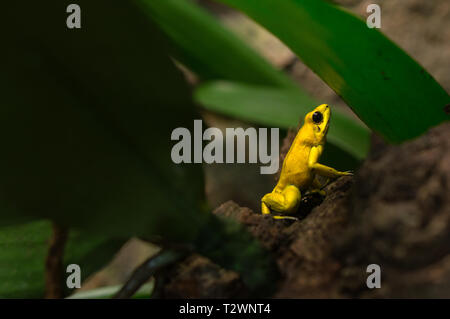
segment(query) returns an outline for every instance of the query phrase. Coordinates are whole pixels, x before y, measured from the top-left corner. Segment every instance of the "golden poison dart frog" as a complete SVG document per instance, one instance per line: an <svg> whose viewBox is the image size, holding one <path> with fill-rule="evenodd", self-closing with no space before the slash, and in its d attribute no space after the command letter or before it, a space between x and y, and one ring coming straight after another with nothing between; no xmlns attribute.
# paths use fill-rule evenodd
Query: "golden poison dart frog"
<svg viewBox="0 0 450 319"><path fill-rule="evenodd" d="M330 123L331 111L328 105L322 104L309 113L305 116L304 123L298 132L284 160L279 180L272 192L265 195L262 199L262 213L265 214L277 213L282 215L272 215L276 219L298 219L291 216L285 216L285 214L292 214L296 212L299 206L301 198L301 192L305 191L318 192L323 195L326 193L321 189L323 187L317 178L317 174L328 178L336 178L341 176L352 175L350 171L342 172L322 164L318 163L319 158L323 151L324 145L326 141L326 137Z"/></svg>

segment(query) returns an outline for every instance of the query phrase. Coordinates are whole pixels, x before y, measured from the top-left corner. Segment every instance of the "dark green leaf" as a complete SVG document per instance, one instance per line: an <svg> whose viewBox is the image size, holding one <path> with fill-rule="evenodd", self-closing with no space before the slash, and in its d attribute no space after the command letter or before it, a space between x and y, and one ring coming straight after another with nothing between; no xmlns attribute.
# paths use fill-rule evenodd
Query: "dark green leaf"
<svg viewBox="0 0 450 319"><path fill-rule="evenodd" d="M18 2L9 2L3 6L6 13L0 26L3 44L0 57L5 62L0 75L0 142L3 154L0 159L0 215L7 217L20 215L55 219L59 224L88 228L99 232L120 235L163 235L167 238L192 238L205 219L199 208L204 192L201 165L175 165L171 159L171 131L178 127L191 127L196 116L190 94L181 74L169 59L165 42L156 28L132 1L77 1L82 10L82 29L70 29L66 28L66 7L71 1L54 0L41 2L29 1L26 11ZM189 227L185 227L185 221L189 219Z"/></svg>

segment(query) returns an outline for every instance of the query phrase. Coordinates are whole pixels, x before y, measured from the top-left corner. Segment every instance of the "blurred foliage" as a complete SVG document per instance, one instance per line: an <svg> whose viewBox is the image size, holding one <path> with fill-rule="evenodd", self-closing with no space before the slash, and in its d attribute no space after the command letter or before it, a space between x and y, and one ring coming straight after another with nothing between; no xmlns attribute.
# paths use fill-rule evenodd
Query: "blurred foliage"
<svg viewBox="0 0 450 319"><path fill-rule="evenodd" d="M83 13L82 28L77 30L67 29L63 17L69 1L54 0L43 2L29 2L25 11L22 3L8 2L5 9L8 14L1 21L0 31L4 45L0 58L6 62L0 76L1 91L0 141L4 154L0 160L0 220L9 225L28 219L48 218L61 225L120 240L131 236L162 237L167 241L196 244L199 250L211 253L209 241L197 241L199 233L212 231L211 236L226 235L232 242L235 237L227 231L241 233L242 229L217 222L205 207L202 169L200 165L175 165L170 158L172 144L170 138L173 129L179 127L191 129L196 113L187 84L169 57L166 42L159 31L133 1L110 2L105 0L93 1L78 1ZM28 297L42 295L43 268L47 229L21 228L28 226L20 225L0 230L8 245L5 255L0 255L0 265L9 265L4 278L5 296ZM258 263L258 258L268 258L254 239L237 235L234 244L249 250L249 254L235 257L232 251L224 251L223 257L231 269L241 269L240 264ZM66 256L90 271L92 265L83 263L102 255L87 248L97 242L85 237L69 245ZM260 281L267 269L260 267L257 280L253 272L243 271L242 276L251 289L269 288L271 281ZM28 232L32 237L22 244L35 247L24 250L20 240ZM230 243L215 239L214 251L221 251L220 247ZM88 240L88 247L83 244L83 239Z"/></svg>
<svg viewBox="0 0 450 319"><path fill-rule="evenodd" d="M402 50L376 29L369 29L362 20L332 4L322 0L215 0L241 10L270 31L293 50L303 62L322 78L333 90L345 100L366 125L392 142L400 142L418 136L431 127L450 118L444 111L444 106L450 102L450 97L440 85L419 65Z"/></svg>
<svg viewBox="0 0 450 319"><path fill-rule="evenodd" d="M158 24L170 41L171 45L171 53L181 62L198 75L202 79L227 79L233 81L283 87L297 87L296 83L292 81L289 77L275 68L244 42L224 27L212 16L200 7L188 0L137 0L141 4L144 12L154 21Z"/></svg>
<svg viewBox="0 0 450 319"><path fill-rule="evenodd" d="M197 230L206 220L205 214L201 214L198 208L203 199L203 182L201 165L177 165L172 162L170 136L175 127L192 127L193 118L197 117L186 83L169 58L164 40L151 22L131 2L79 1L83 13L82 28L78 30L67 29L61 17L70 1L56 1L31 2L25 12L18 3L7 4L12 13L2 20L10 27L3 28L5 47L0 54L3 60L8 61L0 75L2 94L0 124L0 142L6 155L0 158L1 182L1 216L27 215L37 218L51 218L59 224L85 228L106 234L121 236L144 235L163 235L169 239L194 239ZM180 227L188 219L191 224L190 228ZM15 30L14 34L5 30Z"/></svg>

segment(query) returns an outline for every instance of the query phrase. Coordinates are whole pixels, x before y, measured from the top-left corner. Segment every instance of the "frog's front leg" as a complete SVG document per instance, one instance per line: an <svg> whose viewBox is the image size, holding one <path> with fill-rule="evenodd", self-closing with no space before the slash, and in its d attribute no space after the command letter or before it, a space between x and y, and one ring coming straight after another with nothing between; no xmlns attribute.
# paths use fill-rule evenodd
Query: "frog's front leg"
<svg viewBox="0 0 450 319"><path fill-rule="evenodd" d="M318 159L320 156L322 152L323 148L323 146L312 147L310 154L308 162L308 165L310 169L314 170L315 173L322 176L330 178L336 178L342 176L349 176L353 175L353 173L349 171L343 172L319 163L318 164Z"/></svg>
<svg viewBox="0 0 450 319"><path fill-rule="evenodd" d="M291 214L296 212L300 203L301 195L300 191L297 187L293 185L289 185L281 192L274 192L266 194L262 199L262 214L270 214L272 211L285 214ZM273 218L278 219L296 219L295 217L287 216L273 216Z"/></svg>

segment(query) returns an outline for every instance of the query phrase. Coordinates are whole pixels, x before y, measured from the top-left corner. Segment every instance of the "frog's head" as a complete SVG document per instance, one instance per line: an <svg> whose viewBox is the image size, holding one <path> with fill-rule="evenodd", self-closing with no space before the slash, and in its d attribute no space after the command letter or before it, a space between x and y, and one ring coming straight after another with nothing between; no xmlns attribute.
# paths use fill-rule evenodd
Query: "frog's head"
<svg viewBox="0 0 450 319"><path fill-rule="evenodd" d="M321 144L325 142L330 122L331 112L330 107L326 104L322 104L317 107L312 111L305 116L304 126L308 127L308 132L313 141L317 144Z"/></svg>

